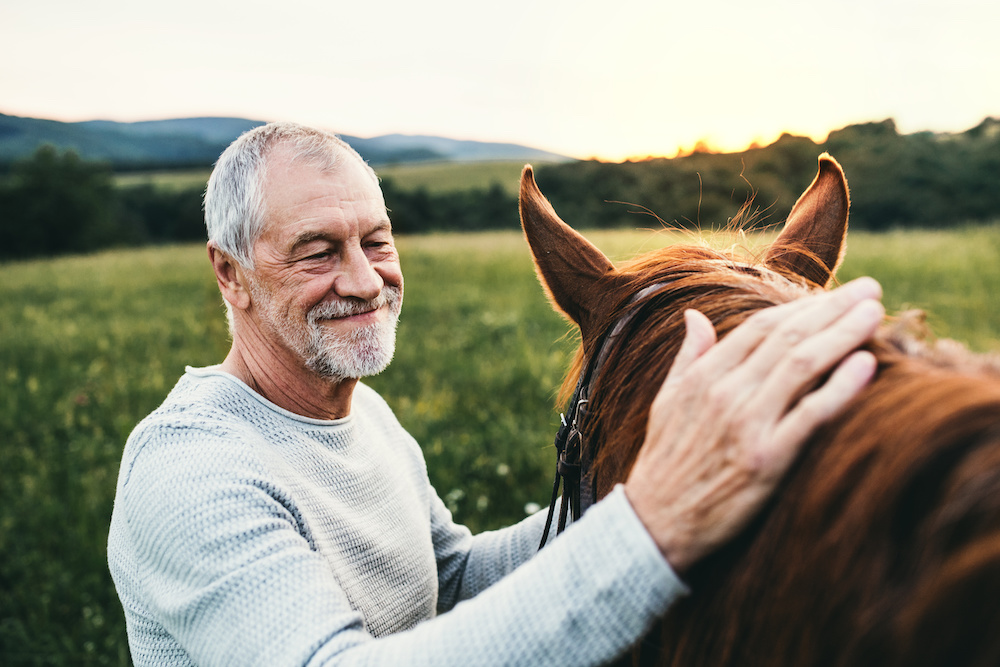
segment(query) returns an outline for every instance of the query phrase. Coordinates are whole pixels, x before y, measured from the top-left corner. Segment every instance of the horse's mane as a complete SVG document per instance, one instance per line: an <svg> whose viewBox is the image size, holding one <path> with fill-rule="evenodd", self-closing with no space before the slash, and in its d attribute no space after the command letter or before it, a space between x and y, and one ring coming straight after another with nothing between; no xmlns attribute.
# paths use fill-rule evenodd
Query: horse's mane
<svg viewBox="0 0 1000 667"><path fill-rule="evenodd" d="M810 441L771 503L739 538L688 573L694 594L669 613L660 631L646 640L664 665L771 665L994 664L1000 660L1000 639L993 638L1000 579L1000 366L995 359L974 355L952 341L934 341L921 332L919 317L907 314L884 326L869 347L879 361L878 376L839 418L823 427ZM626 478L643 439L649 407L683 340L685 308L704 312L722 337L758 309L800 298L819 287L789 273L779 273L754 260L700 246L674 246L647 254L619 269L628 278L629 295L651 288L638 301L625 298L599 317L598 331L608 331L631 312L590 392L589 441L601 444L594 466L600 496ZM582 349L565 385L571 387L591 349Z"/></svg>

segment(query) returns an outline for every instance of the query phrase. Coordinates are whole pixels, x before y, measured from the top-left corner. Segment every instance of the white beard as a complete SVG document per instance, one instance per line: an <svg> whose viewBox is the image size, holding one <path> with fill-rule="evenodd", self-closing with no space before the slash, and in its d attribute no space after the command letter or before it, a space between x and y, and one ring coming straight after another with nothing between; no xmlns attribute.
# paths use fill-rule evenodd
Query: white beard
<svg viewBox="0 0 1000 667"><path fill-rule="evenodd" d="M306 367L324 379L334 383L378 374L388 366L394 354L396 328L401 307L401 288L393 286L385 286L379 296L369 302L355 299L318 304L307 313L305 327L281 319L274 306L273 296L254 282L249 285L253 301L258 310L261 321L304 361ZM343 333L337 333L322 325L319 320L363 313L388 306L389 319Z"/></svg>

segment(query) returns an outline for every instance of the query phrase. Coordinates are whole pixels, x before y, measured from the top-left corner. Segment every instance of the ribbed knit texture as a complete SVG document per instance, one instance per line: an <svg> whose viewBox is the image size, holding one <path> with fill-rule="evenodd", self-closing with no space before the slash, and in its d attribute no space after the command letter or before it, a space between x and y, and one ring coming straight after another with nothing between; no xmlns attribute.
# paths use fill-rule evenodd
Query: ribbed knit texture
<svg viewBox="0 0 1000 667"><path fill-rule="evenodd" d="M379 396L362 383L355 389L351 416L334 422L303 418L273 405L233 377L215 369L188 369L162 406L137 426L125 447L109 537L109 566L125 611L133 661L138 665L597 665L624 651L684 589L661 556L619 489L589 511L587 516L523 567L517 568L534 555L544 518L540 513L509 529L474 536L456 523L429 483L422 453Z"/></svg>

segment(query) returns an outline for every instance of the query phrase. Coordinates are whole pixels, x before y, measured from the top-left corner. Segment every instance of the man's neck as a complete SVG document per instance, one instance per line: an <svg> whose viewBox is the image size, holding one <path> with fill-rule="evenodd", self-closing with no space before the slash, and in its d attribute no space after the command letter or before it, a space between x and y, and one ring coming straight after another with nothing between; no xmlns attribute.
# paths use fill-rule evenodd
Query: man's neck
<svg viewBox="0 0 1000 667"><path fill-rule="evenodd" d="M350 379L335 383L325 380L306 368L300 360L292 358L286 351L272 348L263 350L240 345L235 341L220 369L238 378L263 397L280 407L302 416L325 420L339 419L350 415L353 392L358 379Z"/></svg>

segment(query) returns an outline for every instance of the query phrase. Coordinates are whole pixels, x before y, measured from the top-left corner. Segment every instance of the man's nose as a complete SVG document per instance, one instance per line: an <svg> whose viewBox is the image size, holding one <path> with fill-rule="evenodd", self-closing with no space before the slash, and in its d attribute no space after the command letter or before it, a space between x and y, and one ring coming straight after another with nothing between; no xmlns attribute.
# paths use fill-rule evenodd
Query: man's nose
<svg viewBox="0 0 1000 667"><path fill-rule="evenodd" d="M351 297L366 300L376 299L384 287L384 281L381 276L374 268L360 246L353 246L344 251L344 255L341 263L341 270L334 283L334 290L339 297L346 298Z"/></svg>

